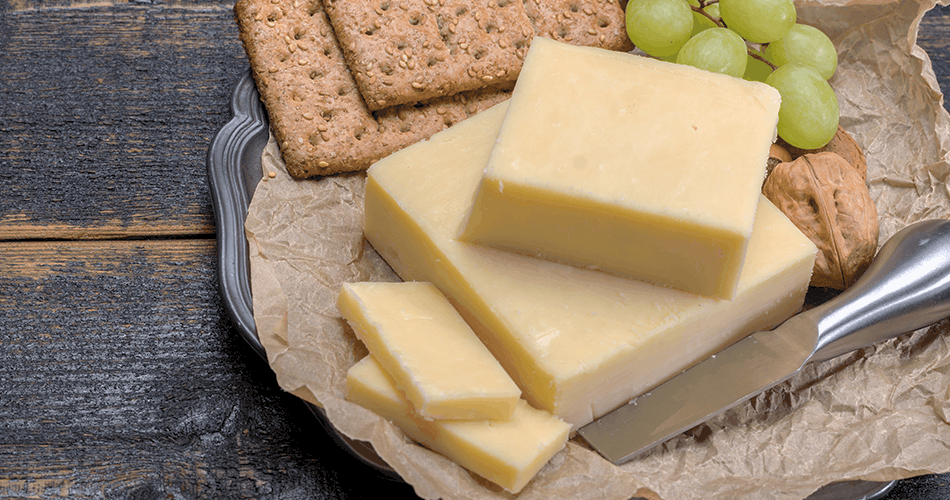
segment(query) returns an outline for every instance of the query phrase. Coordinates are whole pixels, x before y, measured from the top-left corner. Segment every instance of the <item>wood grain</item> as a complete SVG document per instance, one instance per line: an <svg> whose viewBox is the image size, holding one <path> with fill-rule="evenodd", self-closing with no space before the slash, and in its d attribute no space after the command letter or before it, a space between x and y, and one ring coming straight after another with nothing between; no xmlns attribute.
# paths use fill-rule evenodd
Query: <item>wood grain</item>
<svg viewBox="0 0 950 500"><path fill-rule="evenodd" d="M381 476L340 448L299 400L281 391L268 367L244 343L230 323L217 290L213 218L205 171L205 153L216 131L228 121L230 91L247 66L231 15L230 2L137 0L132 3L60 0L0 0L0 479L0 498L195 499L239 498L288 499L416 498L410 487ZM932 10L922 21L918 43L927 50L944 93L950 90L950 7ZM902 481L885 500L950 498L950 473Z"/></svg>
<svg viewBox="0 0 950 500"><path fill-rule="evenodd" d="M254 355L232 329L217 297L213 240L177 240L171 241L9 242L0 244L0 394L0 497L141 498L343 498L344 484L386 488L404 492L407 488L369 470L336 445L299 400L281 391L265 362Z"/></svg>
<svg viewBox="0 0 950 500"><path fill-rule="evenodd" d="M130 4L96 4L58 9L63 2L40 2L23 0L0 11L0 97L0 193L0 240L51 238L82 239L213 234L212 210L206 181L205 154L216 131L230 118L229 93L247 64L228 5L217 3L166 5Z"/></svg>
<svg viewBox="0 0 950 500"><path fill-rule="evenodd" d="M918 44L928 53L943 94L947 95L950 91L950 6L944 7L938 6L925 15L921 22L918 33ZM950 104L944 100L944 107L950 110Z"/></svg>

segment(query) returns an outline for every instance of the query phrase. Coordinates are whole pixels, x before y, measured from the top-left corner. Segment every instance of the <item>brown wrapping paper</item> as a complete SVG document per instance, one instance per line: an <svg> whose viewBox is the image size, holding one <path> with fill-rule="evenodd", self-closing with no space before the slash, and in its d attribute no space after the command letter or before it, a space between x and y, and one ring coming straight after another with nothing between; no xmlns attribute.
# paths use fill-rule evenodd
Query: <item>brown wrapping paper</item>
<svg viewBox="0 0 950 500"><path fill-rule="evenodd" d="M523 499L626 499L636 496L669 499L755 498L800 499L831 482L856 479L884 481L950 470L950 321L810 367L795 378L617 468L574 439L555 456L517 497ZM253 198L245 229L250 247L254 312L258 333L282 388L322 407L337 430L352 439L366 442L425 499L493 499L513 496L413 442L386 421L343 399L346 370L367 352L335 310L336 294L342 281L399 279L361 237L364 174L353 174L298 182L289 178L272 141L262 154L264 177ZM824 29L839 50L839 69L831 81L841 106L841 124L867 152L868 182L881 218L881 243L910 222L950 215L949 167L950 121L926 52L916 46L917 27L924 13L935 5L931 0L831 0L798 2L799 21Z"/></svg>

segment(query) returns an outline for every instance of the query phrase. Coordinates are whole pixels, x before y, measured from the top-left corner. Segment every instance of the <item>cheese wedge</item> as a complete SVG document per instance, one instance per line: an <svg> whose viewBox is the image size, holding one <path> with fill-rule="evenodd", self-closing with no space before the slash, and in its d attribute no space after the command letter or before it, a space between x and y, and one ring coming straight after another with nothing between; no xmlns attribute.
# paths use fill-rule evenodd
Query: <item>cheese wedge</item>
<svg viewBox="0 0 950 500"><path fill-rule="evenodd" d="M678 288L693 293L729 299L734 297L752 228L770 145L775 136L780 100L778 92L768 85L620 52L576 46L541 38L533 40L461 237L464 241L484 244Z"/></svg>
<svg viewBox="0 0 950 500"><path fill-rule="evenodd" d="M521 399L511 419L503 422L488 420L445 420L427 421L414 414L411 406L379 363L370 354L352 367L347 374L347 400L357 403L391 421L418 442L446 456L467 469L501 486L512 493L518 493L536 474L566 443L571 426L547 412L533 408Z"/></svg>
<svg viewBox="0 0 950 500"><path fill-rule="evenodd" d="M386 283L343 283L338 299L338 309L366 346L412 403L417 414L428 419L487 419L506 420L512 417L521 394L519 388L440 291L432 283L420 282Z"/></svg>
<svg viewBox="0 0 950 500"><path fill-rule="evenodd" d="M503 103L380 161L369 169L365 197L365 237L403 279L430 281L441 289L522 389L524 398L536 408L544 409L580 427L754 331L772 327L801 309L816 253L816 248L791 222L764 198L759 198L758 214L734 301L705 297L593 270L560 264L454 239L469 208L505 112Z"/></svg>

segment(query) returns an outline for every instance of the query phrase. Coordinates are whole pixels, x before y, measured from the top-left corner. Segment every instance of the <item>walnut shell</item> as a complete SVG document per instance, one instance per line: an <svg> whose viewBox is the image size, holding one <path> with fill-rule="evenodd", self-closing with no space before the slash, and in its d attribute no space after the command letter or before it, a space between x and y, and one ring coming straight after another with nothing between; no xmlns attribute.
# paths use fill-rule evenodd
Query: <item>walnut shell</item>
<svg viewBox="0 0 950 500"><path fill-rule="evenodd" d="M862 150L852 136L839 125L834 136L826 145L821 148L813 150L804 150L790 145L780 140L780 145L789 151L793 159L801 156L805 154L811 154L823 152L832 152L837 154L854 167L858 172L862 179L866 181L867 175L867 167L866 158Z"/></svg>
<svg viewBox="0 0 950 500"><path fill-rule="evenodd" d="M780 145L776 144L771 144L769 151L769 159L773 158L779 160L779 162L788 162L793 161L794 158L790 154L787 149Z"/></svg>
<svg viewBox="0 0 950 500"><path fill-rule="evenodd" d="M775 166L783 162L789 162L793 160L791 154L782 146L774 143L770 145L769 156L767 160L766 177L770 175Z"/></svg>
<svg viewBox="0 0 950 500"><path fill-rule="evenodd" d="M819 249L810 286L846 289L866 270L876 252L879 232L877 212L864 181L855 169L839 155L829 152L806 154L791 162L781 163L775 167L763 186L763 194L785 214Z"/></svg>

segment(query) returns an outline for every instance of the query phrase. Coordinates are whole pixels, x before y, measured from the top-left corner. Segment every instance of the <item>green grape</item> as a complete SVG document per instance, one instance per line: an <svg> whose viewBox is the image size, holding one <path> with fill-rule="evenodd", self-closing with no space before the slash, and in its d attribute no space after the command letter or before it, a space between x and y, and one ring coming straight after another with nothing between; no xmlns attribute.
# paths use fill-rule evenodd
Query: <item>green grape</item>
<svg viewBox="0 0 950 500"><path fill-rule="evenodd" d="M691 9L685 0L630 0L627 5L625 15L627 32L633 44L648 54L656 57L669 56L677 53L691 36L693 19Z"/></svg>
<svg viewBox="0 0 950 500"><path fill-rule="evenodd" d="M786 35L795 23L796 19L796 12L793 0L720 0L719 4L721 16L727 27L731 29L747 40L754 43L769 43L777 40Z"/></svg>
<svg viewBox="0 0 950 500"><path fill-rule="evenodd" d="M677 58L679 53L677 51L677 53L669 55L659 56L653 56L657 58L657 59L672 63L676 63L677 62Z"/></svg>
<svg viewBox="0 0 950 500"><path fill-rule="evenodd" d="M743 76L744 80L763 82L765 82L766 78L772 73L773 69L766 63L754 57L750 54L747 54L747 63L745 72ZM762 57L764 57L763 53L752 49L749 50Z"/></svg>
<svg viewBox="0 0 950 500"><path fill-rule="evenodd" d="M716 27L705 30L691 38L680 51L676 62L714 72L741 78L745 72L747 53L746 44L739 35L725 28Z"/></svg>
<svg viewBox="0 0 950 500"><path fill-rule="evenodd" d="M795 24L789 32L782 38L769 44L765 51L766 57L776 65L780 66L792 62L797 62L809 65L815 68L821 76L827 80L834 74L837 63L836 49L830 39L819 29L804 24Z"/></svg>
<svg viewBox="0 0 950 500"><path fill-rule="evenodd" d="M792 62L777 68L764 82L775 88L781 96L781 105L779 113L778 130L779 136L793 146L804 149L817 149L827 144L834 135L838 125L839 109L835 94L828 82L812 67L800 63Z"/></svg>
<svg viewBox="0 0 950 500"><path fill-rule="evenodd" d="M693 17L693 27L692 36L694 36L700 32L708 29L718 27L718 25L706 16L694 10L692 13ZM707 6L703 10L708 14L714 18L720 18L718 2ZM699 0L688 0L689 5L696 7L699 7Z"/></svg>

